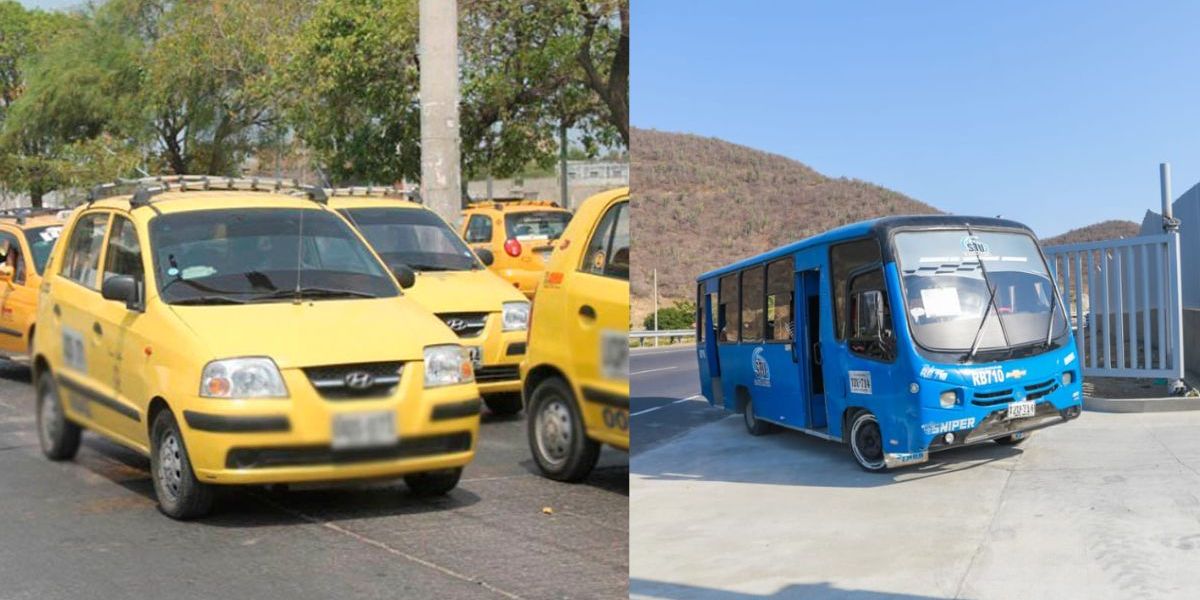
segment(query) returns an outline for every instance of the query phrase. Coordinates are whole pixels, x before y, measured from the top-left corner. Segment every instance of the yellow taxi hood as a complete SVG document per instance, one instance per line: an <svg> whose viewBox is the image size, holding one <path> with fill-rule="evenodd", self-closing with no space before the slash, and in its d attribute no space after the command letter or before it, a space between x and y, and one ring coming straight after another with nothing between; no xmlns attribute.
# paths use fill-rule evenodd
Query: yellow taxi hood
<svg viewBox="0 0 1200 600"><path fill-rule="evenodd" d="M269 356L281 369L321 365L400 360L423 360L423 348L428 345L457 342L457 338L442 322L407 297L373 299L334 299L306 300L298 305L288 301L239 305L173 306L169 307L209 350L207 360L246 356Z"/></svg>
<svg viewBox="0 0 1200 600"><path fill-rule="evenodd" d="M439 313L482 312L500 312L504 302L527 301L526 297L510 284L486 268L472 271L430 271L417 273L415 285L405 291L406 295L432 311Z"/></svg>

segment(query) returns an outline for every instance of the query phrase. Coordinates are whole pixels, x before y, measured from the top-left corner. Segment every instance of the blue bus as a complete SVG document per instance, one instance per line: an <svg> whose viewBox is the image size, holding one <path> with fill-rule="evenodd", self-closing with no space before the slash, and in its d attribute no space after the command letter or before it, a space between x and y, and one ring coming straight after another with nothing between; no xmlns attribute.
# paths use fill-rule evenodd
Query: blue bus
<svg viewBox="0 0 1200 600"><path fill-rule="evenodd" d="M1004 219L955 216L897 216L851 224L703 274L697 280L697 351L702 392L709 403L743 415L748 433L759 436L781 426L847 444L862 469L876 471L926 462L930 452L991 440L1004 445L1018 445L1034 430L1075 419L1081 413L1082 385L1075 343L1058 290L1034 235L1026 226Z"/></svg>

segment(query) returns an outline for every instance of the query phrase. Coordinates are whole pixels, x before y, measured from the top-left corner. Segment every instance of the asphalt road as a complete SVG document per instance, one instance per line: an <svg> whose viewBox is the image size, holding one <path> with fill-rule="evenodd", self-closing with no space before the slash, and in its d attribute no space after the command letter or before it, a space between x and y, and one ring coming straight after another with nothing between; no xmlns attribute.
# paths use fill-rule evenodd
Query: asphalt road
<svg viewBox="0 0 1200 600"><path fill-rule="evenodd" d="M630 364L631 392L631 453L635 455L660 445L698 426L723 418L728 413L710 406L700 395L697 361L694 344L665 348L632 350Z"/></svg>
<svg viewBox="0 0 1200 600"><path fill-rule="evenodd" d="M188 524L173 521L157 512L146 459L89 433L75 462L53 463L41 457L34 428L34 398L27 370L0 362L0 599L109 598L430 598L624 598L628 591L628 455L606 449L597 469L585 484L557 484L534 473L521 419L485 419L476 460L466 469L460 486L446 498L427 500L410 496L402 482L278 491L256 488L227 489L220 495L212 517Z"/></svg>

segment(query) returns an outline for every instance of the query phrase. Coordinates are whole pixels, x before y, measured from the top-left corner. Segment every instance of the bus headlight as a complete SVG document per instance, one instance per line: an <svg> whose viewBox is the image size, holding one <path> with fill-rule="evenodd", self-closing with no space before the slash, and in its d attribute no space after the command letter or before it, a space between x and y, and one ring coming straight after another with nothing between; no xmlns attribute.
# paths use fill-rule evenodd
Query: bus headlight
<svg viewBox="0 0 1200 600"><path fill-rule="evenodd" d="M458 345L437 345L425 347L424 352L424 387L429 388L473 382L473 368L466 349Z"/></svg>
<svg viewBox="0 0 1200 600"><path fill-rule="evenodd" d="M1063 373L1062 378L1062 382L1064 386L1068 386L1072 384L1074 379L1072 371L1068 371Z"/></svg>
<svg viewBox="0 0 1200 600"><path fill-rule="evenodd" d="M200 397L217 398L286 398L288 393L279 371L272 359L263 357L218 360L210 362L203 368L200 389Z"/></svg>
<svg viewBox="0 0 1200 600"><path fill-rule="evenodd" d="M957 405L958 401L957 393L953 390L946 390L940 394L939 401L942 408L952 408Z"/></svg>
<svg viewBox="0 0 1200 600"><path fill-rule="evenodd" d="M503 331L520 331L527 329L530 311L530 304L527 302L505 302L502 306L502 317Z"/></svg>

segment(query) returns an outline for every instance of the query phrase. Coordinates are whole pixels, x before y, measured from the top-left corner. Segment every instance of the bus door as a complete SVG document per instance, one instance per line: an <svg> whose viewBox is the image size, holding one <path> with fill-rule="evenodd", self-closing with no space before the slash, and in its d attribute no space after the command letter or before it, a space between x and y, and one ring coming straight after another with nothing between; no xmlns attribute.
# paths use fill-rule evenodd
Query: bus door
<svg viewBox="0 0 1200 600"><path fill-rule="evenodd" d="M803 323L797 319L798 313L794 291L796 283L793 257L788 256L745 271L743 278L743 299L749 294L756 299L763 299L761 320L757 318L758 310L745 313L753 326L743 328L743 338L748 333L753 335L754 346L751 355L752 392L758 416L790 427L801 428L806 427L807 402L806 372L801 367L806 353L796 342Z"/></svg>
<svg viewBox="0 0 1200 600"><path fill-rule="evenodd" d="M820 272L817 268L796 272L797 323L803 323L802 327L797 327L797 360L800 370L804 373L808 386L808 394L807 427L814 429L823 429L827 427L827 410L824 387L824 380L821 361Z"/></svg>
<svg viewBox="0 0 1200 600"><path fill-rule="evenodd" d="M698 287L697 305L698 359L702 395L711 405L719 407L723 406L720 365L717 347L717 337L718 333L716 325L717 294L715 290L711 292L707 290L708 282L701 282Z"/></svg>

